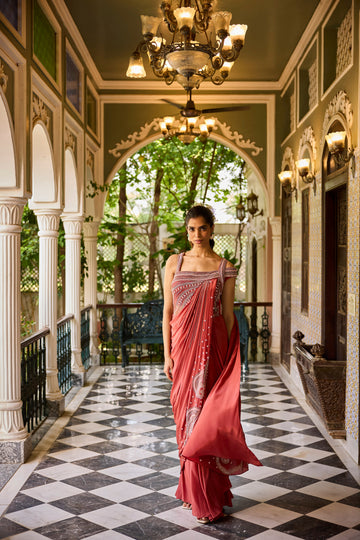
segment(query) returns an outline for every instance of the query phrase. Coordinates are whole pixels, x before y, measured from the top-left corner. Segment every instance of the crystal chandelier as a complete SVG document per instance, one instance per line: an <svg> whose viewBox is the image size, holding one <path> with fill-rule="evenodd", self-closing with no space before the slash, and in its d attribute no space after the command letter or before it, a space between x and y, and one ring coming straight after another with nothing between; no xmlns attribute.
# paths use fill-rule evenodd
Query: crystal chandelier
<svg viewBox="0 0 360 540"><path fill-rule="evenodd" d="M232 14L226 11L213 11L213 0L163 0L160 7L164 18L141 15L143 37L130 59L129 66L125 76L133 78L142 78L146 76L142 55L147 54L152 70L157 77L163 80L169 85L176 81L188 91L199 86L203 81L208 80L217 85L222 84L227 77L244 44L247 26L239 24L230 25Z"/></svg>
<svg viewBox="0 0 360 540"><path fill-rule="evenodd" d="M213 129L216 120L212 118L194 117L190 117L178 119L172 116L166 116L160 123L160 128L165 139L169 139L176 137L182 142L187 145L193 142L198 137L201 142L205 143Z"/></svg>

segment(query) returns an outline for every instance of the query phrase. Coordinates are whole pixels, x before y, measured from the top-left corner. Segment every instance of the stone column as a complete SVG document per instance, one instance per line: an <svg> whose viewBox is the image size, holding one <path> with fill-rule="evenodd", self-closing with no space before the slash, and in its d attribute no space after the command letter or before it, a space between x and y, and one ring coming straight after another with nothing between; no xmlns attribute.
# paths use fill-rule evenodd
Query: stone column
<svg viewBox="0 0 360 540"><path fill-rule="evenodd" d="M100 221L93 221L83 223L83 229L85 250L85 254L87 261L87 276L85 276L84 287L84 306L93 305L90 313L90 352L92 365L98 365L100 360L99 353L98 344L97 311L96 307L97 303L97 234Z"/></svg>
<svg viewBox="0 0 360 540"><path fill-rule="evenodd" d="M9 463L24 462L31 450L29 436L23 425L21 393L21 358L20 335L20 245L21 217L26 200L19 198L2 198L0 202L0 457L0 463Z"/></svg>
<svg viewBox="0 0 360 540"><path fill-rule="evenodd" d="M56 209L50 209L38 210L34 210L37 218L39 230L39 329L46 327L50 328L50 333L46 338L46 396L48 400L49 408L49 416L58 416L62 413L64 406L64 399L59 388L58 379L57 352L57 273L58 251L58 232L60 215L61 211Z"/></svg>
<svg viewBox="0 0 360 540"><path fill-rule="evenodd" d="M280 351L281 314L281 299L282 295L281 288L281 279L282 267L281 263L282 259L281 248L281 217L270 218L270 222L272 230L272 259L273 263L272 284L272 300L273 304L272 311L272 332L271 353L279 357Z"/></svg>
<svg viewBox="0 0 360 540"><path fill-rule="evenodd" d="M70 321L71 331L72 366L73 382L84 385L85 369L82 363L81 354L81 314L80 299L81 287L80 283L81 267L81 234L83 218L76 215L69 215L63 214L62 219L65 231L65 308L66 314L73 314L74 318Z"/></svg>

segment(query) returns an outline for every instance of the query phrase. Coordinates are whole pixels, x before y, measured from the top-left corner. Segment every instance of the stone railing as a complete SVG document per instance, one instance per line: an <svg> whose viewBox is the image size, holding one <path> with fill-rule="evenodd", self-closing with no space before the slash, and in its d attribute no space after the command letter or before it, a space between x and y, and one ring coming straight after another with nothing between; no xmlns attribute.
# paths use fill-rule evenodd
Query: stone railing
<svg viewBox="0 0 360 540"><path fill-rule="evenodd" d="M329 433L334 438L345 438L345 397L346 375L346 361L327 360L324 356L325 354L325 347L319 344L311 345L305 344L303 340L304 336L300 331L296 331L293 336L295 342L293 346L297 365L306 399L309 404L317 413L322 418Z"/></svg>

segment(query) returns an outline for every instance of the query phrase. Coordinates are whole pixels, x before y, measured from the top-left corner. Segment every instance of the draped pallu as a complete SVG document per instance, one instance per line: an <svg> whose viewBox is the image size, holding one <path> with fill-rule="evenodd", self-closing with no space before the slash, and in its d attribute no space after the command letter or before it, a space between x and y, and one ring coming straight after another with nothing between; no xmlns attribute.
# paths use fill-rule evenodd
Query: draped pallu
<svg viewBox="0 0 360 540"><path fill-rule="evenodd" d="M232 496L229 475L240 474L248 470L248 464L262 465L247 446L240 420L240 381L241 373L239 332L235 317L229 340L224 319L221 312L221 296L225 280L237 276L236 268L226 268L226 260L222 259L218 271L200 272L180 271L184 254L180 254L172 285L174 311L171 323L171 356L174 362L173 371L173 384L170 398L174 414L181 467L180 479L176 497L192 505L193 514L198 517L208 517L211 521L220 516L225 505L231 505Z"/></svg>

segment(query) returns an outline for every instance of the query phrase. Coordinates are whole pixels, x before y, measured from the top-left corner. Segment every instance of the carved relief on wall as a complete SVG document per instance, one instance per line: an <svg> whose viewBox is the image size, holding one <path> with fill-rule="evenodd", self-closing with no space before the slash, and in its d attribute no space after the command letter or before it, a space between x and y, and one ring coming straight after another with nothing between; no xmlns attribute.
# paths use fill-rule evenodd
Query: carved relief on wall
<svg viewBox="0 0 360 540"><path fill-rule="evenodd" d="M65 127L65 140L64 138L65 149L70 148L73 152L75 157L76 155L76 137L69 128Z"/></svg>
<svg viewBox="0 0 360 540"><path fill-rule="evenodd" d="M2 89L4 93L6 93L8 81L8 77L6 73L5 74L5 69L3 64L0 59L0 86Z"/></svg>
<svg viewBox="0 0 360 540"><path fill-rule="evenodd" d="M353 122L353 112L352 105L345 91L340 90L329 103L325 112L322 129L321 148L323 148L325 143L325 137L331 124L337 119L344 125L344 129L346 130L349 144L351 147L351 129Z"/></svg>
<svg viewBox="0 0 360 540"><path fill-rule="evenodd" d="M32 116L33 126L38 121L42 121L49 133L52 116L51 110L47 106L42 99L35 94L33 94L33 101L32 99L33 111Z"/></svg>
<svg viewBox="0 0 360 540"><path fill-rule="evenodd" d="M282 171L286 169L286 167L291 171L295 172L295 162L293 152L291 148L290 147L286 147L283 154L281 169Z"/></svg>
<svg viewBox="0 0 360 540"><path fill-rule="evenodd" d="M312 127L308 126L304 131L300 139L298 155L300 159L303 156L304 150L307 146L310 150L311 156L311 160L313 167L315 163L317 155L316 140L314 132Z"/></svg>
<svg viewBox="0 0 360 540"><path fill-rule="evenodd" d="M145 124L140 130L129 135L127 139L115 144L113 148L108 150L115 158L120 158L124 151L134 146L139 142L144 140L152 133L161 133L160 124L161 118L156 118L151 122ZM213 131L220 131L223 136L237 146L238 148L250 150L251 155L255 156L259 155L263 148L256 145L256 142L244 138L244 136L236 131L232 131L230 126L225 123L221 123L217 118Z"/></svg>
<svg viewBox="0 0 360 540"><path fill-rule="evenodd" d="M88 148L87 150L86 159L86 163L88 167L89 167L91 171L93 176L94 176L94 155Z"/></svg>

